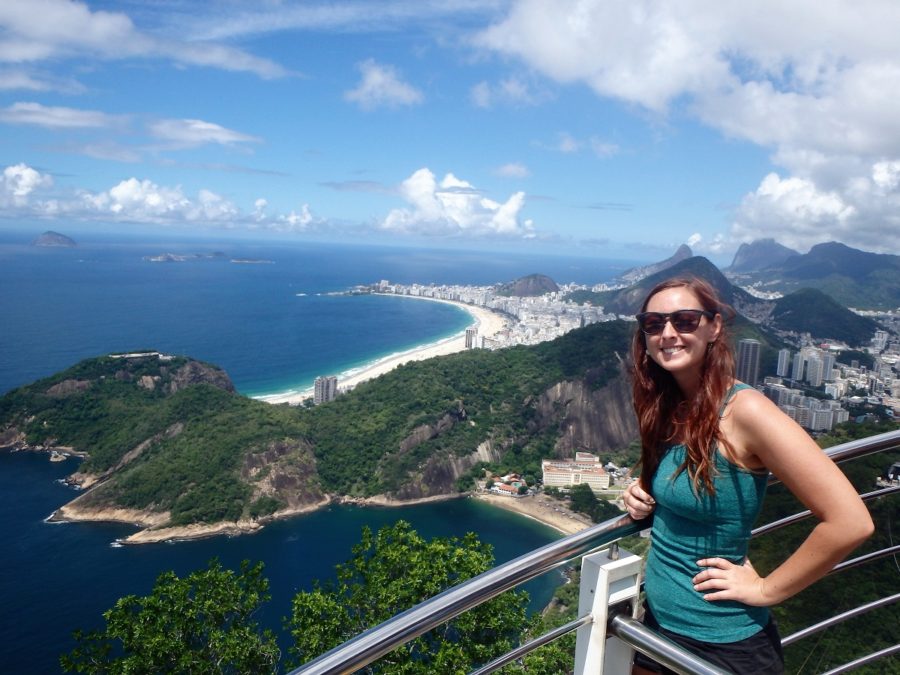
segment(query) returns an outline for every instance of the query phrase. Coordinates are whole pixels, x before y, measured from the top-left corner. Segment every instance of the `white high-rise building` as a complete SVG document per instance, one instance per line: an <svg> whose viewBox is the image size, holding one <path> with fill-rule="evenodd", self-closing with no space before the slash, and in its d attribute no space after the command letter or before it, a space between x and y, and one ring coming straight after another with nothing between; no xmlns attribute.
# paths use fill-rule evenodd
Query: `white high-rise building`
<svg viewBox="0 0 900 675"><path fill-rule="evenodd" d="M816 357L811 357L807 363L807 374L806 378L810 385L817 387L821 386L824 380L824 362L820 359Z"/></svg>
<svg viewBox="0 0 900 675"><path fill-rule="evenodd" d="M337 394L337 376L320 376L315 379L314 384L314 402L316 405L334 400Z"/></svg>
<svg viewBox="0 0 900 675"><path fill-rule="evenodd" d="M736 370L737 378L742 381L753 386L757 384L759 377L759 365L761 344L758 340L752 339L743 339L738 342Z"/></svg>
<svg viewBox="0 0 900 675"><path fill-rule="evenodd" d="M790 372L791 362L791 354L790 350L785 348L780 350L778 354L778 362L776 374L780 377L787 377Z"/></svg>
<svg viewBox="0 0 900 675"><path fill-rule="evenodd" d="M806 359L801 350L793 356L791 375L791 379L795 381L799 381L803 379L804 372L804 368L806 364Z"/></svg>

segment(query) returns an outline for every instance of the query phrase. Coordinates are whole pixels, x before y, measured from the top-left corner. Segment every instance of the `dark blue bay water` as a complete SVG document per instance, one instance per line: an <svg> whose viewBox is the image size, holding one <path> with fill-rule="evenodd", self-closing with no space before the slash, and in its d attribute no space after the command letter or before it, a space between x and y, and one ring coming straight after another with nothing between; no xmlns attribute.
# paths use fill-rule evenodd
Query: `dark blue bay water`
<svg viewBox="0 0 900 675"><path fill-rule="evenodd" d="M0 538L5 544L0 560L0 597L4 606L0 616L0 673L59 673L58 655L73 648L72 630L102 627L102 613L124 595L149 593L158 574L171 569L181 576L203 567L215 556L228 568L238 569L242 560L263 561L273 597L258 616L260 623L280 633L283 618L289 614L291 598L300 590L311 590L313 579L332 579L335 564L348 560L365 524L374 530L403 518L425 536L461 536L470 531L477 532L481 540L492 544L497 562L508 560L555 539L559 535L538 523L470 499L398 508L335 507L271 524L257 534L230 538L222 537L170 544L111 547L115 540L135 530L125 525L86 523L47 524L42 519L75 495L73 490L55 481L75 469L75 460L51 464L46 454L0 452ZM527 584L534 610L546 604L560 579L555 573ZM289 643L282 634L280 642L285 653Z"/></svg>
<svg viewBox="0 0 900 675"><path fill-rule="evenodd" d="M487 284L542 272L561 282L594 283L610 279L631 264L612 261L490 253L316 244L259 244L237 241L111 240L65 232L80 242L76 249L40 249L27 245L36 232L0 233L0 394L93 356L111 352L152 348L202 359L224 367L242 393L257 395L307 387L318 374L340 373L392 353L458 333L471 322L467 313L453 306L398 298L328 295L382 279L405 283ZM159 573L170 569L181 575L205 566L214 555L235 570L243 559L264 561L274 597L259 617L263 625L279 630L296 591L311 588L312 580L331 578L334 565L347 559L365 524L374 529L403 518L426 536L462 535L471 530L494 546L497 561L506 561L555 538L557 534L537 523L468 499L397 509L333 508L269 525L258 535L133 547L110 546L133 528L111 524L47 524L42 520L75 494L57 481L75 470L75 460L53 464L42 454L0 452L0 601L0 673L58 673L58 655L72 648L71 630L99 627L102 613L123 595L148 593ZM218 251L225 257L174 263L149 263L142 258L165 253L206 254ZM547 602L560 577L552 575L527 586L536 608ZM233 264L231 258L266 259L268 264Z"/></svg>

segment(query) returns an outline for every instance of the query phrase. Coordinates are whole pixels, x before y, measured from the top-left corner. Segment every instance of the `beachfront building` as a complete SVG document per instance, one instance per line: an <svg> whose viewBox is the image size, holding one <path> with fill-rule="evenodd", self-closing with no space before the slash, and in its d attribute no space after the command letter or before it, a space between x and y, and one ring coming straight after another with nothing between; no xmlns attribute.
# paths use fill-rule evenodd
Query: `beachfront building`
<svg viewBox="0 0 900 675"><path fill-rule="evenodd" d="M475 349L481 347L479 339L478 330L476 327L470 327L466 329L465 336L465 345L466 349Z"/></svg>
<svg viewBox="0 0 900 675"><path fill-rule="evenodd" d="M610 475L603 467L598 456L584 452L577 452L574 460L542 460L543 483L545 487L568 488L584 483L588 484L596 495L609 489L610 483Z"/></svg>
<svg viewBox="0 0 900 675"><path fill-rule="evenodd" d="M337 377L333 376L320 376L315 379L314 384L314 404L318 405L335 399L337 394Z"/></svg>

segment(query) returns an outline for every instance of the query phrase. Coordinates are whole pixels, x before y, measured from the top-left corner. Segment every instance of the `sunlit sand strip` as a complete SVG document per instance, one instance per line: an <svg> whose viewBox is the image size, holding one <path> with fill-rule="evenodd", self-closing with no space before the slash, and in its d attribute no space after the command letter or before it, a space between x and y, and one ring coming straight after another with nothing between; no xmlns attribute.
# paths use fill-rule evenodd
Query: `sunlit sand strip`
<svg viewBox="0 0 900 675"><path fill-rule="evenodd" d="M446 339L387 356L361 368L348 371L338 376L338 386L340 390L348 390L363 382L389 372L402 364L465 351L465 330ZM508 326L509 318L501 314L482 307L451 301L417 296L393 295L392 296L452 304L466 310L475 320L469 327L477 327L479 335L492 338ZM287 403L295 405L313 396L313 388L304 390L255 397L260 400L275 404Z"/></svg>

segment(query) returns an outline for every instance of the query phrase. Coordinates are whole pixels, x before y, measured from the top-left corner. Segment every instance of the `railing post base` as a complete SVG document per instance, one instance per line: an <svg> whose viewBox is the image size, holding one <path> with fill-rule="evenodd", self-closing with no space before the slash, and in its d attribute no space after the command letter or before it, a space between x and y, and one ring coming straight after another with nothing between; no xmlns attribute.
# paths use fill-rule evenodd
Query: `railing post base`
<svg viewBox="0 0 900 675"><path fill-rule="evenodd" d="M582 557L581 580L579 598L579 617L589 613L594 617L592 622L578 629L576 637L575 675L626 675L631 672L633 650L629 645L615 637L606 637L610 606L631 601L631 615L637 617L641 579L641 558L621 549L609 549Z"/></svg>

